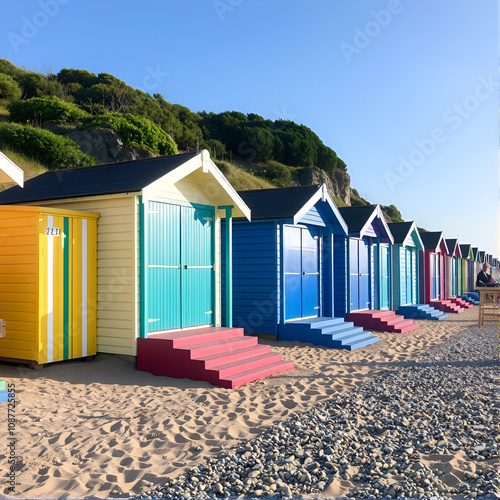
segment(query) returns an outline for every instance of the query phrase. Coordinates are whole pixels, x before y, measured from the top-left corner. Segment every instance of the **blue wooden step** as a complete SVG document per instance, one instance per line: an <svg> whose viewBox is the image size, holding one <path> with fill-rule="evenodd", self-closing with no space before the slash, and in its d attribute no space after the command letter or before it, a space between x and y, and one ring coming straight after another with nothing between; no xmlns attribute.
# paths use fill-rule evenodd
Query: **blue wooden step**
<svg viewBox="0 0 500 500"><path fill-rule="evenodd" d="M479 299L475 299L473 295L475 295L476 294L471 295L467 294L463 294L458 297L474 305L479 305Z"/></svg>
<svg viewBox="0 0 500 500"><path fill-rule="evenodd" d="M361 327L357 327L351 322L347 322L342 318L335 318L323 317L291 321L279 326L279 340L305 342L328 347L351 350L372 344L378 340L378 337L372 335Z"/></svg>
<svg viewBox="0 0 500 500"><path fill-rule="evenodd" d="M336 325L341 325L345 323L344 319L335 317L336 318L326 317L318 317L316 318L304 319L287 321L286 324L287 329L292 329L303 330L304 325L310 326L312 328L321 328L328 327Z"/></svg>
<svg viewBox="0 0 500 500"><path fill-rule="evenodd" d="M400 306L398 310L398 314L402 315L406 318L413 319L420 319L435 320L439 321L444 319L448 317L448 315L432 307L427 304L418 304L414 305L410 305Z"/></svg>

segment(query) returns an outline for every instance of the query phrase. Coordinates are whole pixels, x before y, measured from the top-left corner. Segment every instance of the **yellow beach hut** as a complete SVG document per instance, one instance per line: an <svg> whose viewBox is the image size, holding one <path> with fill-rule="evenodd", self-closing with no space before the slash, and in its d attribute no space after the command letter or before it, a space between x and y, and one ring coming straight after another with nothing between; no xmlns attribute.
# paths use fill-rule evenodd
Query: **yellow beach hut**
<svg viewBox="0 0 500 500"><path fill-rule="evenodd" d="M97 224L97 352L136 356L138 339L156 331L189 328L202 325L221 326L220 244L221 218L243 217L250 219L250 210L211 160L207 150L199 152L88 167L47 172L26 182L24 188L14 187L0 193L0 204L42 205L63 210L92 212L100 215ZM178 288L178 293L164 294L172 287ZM230 248L228 244L229 259L225 261L231 264Z"/></svg>

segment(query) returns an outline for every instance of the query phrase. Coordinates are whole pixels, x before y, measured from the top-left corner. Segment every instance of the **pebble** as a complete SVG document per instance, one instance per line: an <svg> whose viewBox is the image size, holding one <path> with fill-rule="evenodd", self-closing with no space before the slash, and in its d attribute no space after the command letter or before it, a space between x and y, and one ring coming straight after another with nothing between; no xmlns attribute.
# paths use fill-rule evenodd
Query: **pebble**
<svg viewBox="0 0 500 500"><path fill-rule="evenodd" d="M440 498L455 495L467 498L500 498L495 489L496 473L492 464L498 457L495 439L500 423L500 400L495 396L500 378L497 335L494 327L481 329L470 327L411 361L402 363L363 384L357 390L336 396L306 412L271 427L261 435L209 459L203 464L143 494L140 499L206 498L268 496L290 498L294 496L314 496L327 489L331 483L352 477L353 489L347 494L351 498ZM443 472L426 466L427 456L447 454L451 451L465 453L470 461L482 464L455 486L445 484Z"/></svg>

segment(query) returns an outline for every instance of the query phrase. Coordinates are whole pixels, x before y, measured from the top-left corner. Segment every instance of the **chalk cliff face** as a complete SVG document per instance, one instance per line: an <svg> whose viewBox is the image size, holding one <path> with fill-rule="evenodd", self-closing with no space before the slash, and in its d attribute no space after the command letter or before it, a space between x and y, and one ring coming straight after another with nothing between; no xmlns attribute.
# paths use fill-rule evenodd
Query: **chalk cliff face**
<svg viewBox="0 0 500 500"><path fill-rule="evenodd" d="M66 136L77 143L83 153L87 154L96 158L98 164L111 163L116 162L150 158L156 156L152 153L144 149L127 146L122 136L116 131L109 129L85 128L64 127L50 122L44 122L43 127L53 133Z"/></svg>
<svg viewBox="0 0 500 500"><path fill-rule="evenodd" d="M302 185L318 184L325 183L331 195L340 199L349 206L351 203L351 196L350 177L348 173L340 170L334 170L334 171L331 177L324 171L317 167L308 167L302 174L299 179L299 183Z"/></svg>

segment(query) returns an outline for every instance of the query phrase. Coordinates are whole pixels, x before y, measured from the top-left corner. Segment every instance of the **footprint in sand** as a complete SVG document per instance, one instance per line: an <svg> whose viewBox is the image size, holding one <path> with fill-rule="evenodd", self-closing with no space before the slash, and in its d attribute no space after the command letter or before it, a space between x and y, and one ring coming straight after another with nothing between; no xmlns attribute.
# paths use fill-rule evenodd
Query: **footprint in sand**
<svg viewBox="0 0 500 500"><path fill-rule="evenodd" d="M181 434L179 433L177 434L176 434L174 439L176 443L182 444L185 443L189 442L189 439L188 439ZM141 446L142 448L142 445Z"/></svg>

